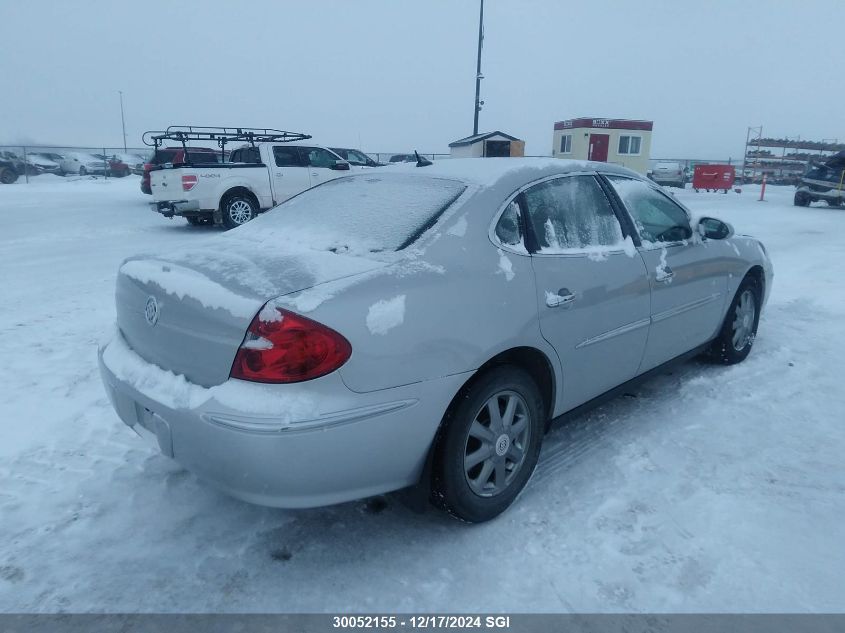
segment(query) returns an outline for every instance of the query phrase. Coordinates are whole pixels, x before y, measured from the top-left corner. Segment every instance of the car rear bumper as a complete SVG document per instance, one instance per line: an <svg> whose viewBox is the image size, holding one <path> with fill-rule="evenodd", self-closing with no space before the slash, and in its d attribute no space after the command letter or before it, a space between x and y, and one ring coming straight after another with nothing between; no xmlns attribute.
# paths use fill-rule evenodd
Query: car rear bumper
<svg viewBox="0 0 845 633"><path fill-rule="evenodd" d="M199 201L195 200L190 201L184 200L179 201L158 201L149 203L153 210L167 217L190 215L201 212Z"/></svg>
<svg viewBox="0 0 845 633"><path fill-rule="evenodd" d="M111 403L123 422L143 436L154 438L161 452L228 494L256 504L291 508L329 505L395 490L415 484L419 479L442 416L455 393L467 378L466 373L396 388L367 393L351 392L343 383L337 372L313 381L289 385L261 385L234 380L207 390L192 384L194 406L174 406L150 388L150 372L185 381L142 360L130 350L133 365L128 369L123 361L109 360L108 347L117 343L121 359L129 348L118 334L116 339L99 350L99 364L102 380ZM246 408L268 399L277 410L263 409L260 414L243 412ZM232 393L239 393L237 409L232 407ZM315 402L311 410L300 403ZM298 411L290 421L292 408Z"/></svg>

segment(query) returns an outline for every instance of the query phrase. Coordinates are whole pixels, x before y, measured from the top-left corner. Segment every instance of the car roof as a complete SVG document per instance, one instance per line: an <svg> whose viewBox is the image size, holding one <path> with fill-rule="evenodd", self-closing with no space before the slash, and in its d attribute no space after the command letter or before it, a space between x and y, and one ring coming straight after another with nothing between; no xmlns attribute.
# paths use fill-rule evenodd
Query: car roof
<svg viewBox="0 0 845 633"><path fill-rule="evenodd" d="M620 166L607 163L551 158L485 158L443 159L435 161L430 166L418 167L413 162L389 168L392 173L402 173L413 172L422 175L458 180L468 183L490 186L506 178L522 176L526 182L552 175L584 171L596 171L642 178L640 174Z"/></svg>

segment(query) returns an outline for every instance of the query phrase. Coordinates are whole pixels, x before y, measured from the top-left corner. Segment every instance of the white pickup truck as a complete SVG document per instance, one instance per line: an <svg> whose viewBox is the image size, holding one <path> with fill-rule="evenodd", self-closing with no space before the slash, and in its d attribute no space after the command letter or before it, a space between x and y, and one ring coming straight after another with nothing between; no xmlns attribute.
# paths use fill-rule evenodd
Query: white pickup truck
<svg viewBox="0 0 845 633"><path fill-rule="evenodd" d="M218 162L164 165L151 172L152 208L166 217L183 216L192 224L222 224L229 228L234 228L254 218L258 214L313 186L349 173L350 164L328 148L310 144L265 142L246 146L233 150L227 163Z"/></svg>

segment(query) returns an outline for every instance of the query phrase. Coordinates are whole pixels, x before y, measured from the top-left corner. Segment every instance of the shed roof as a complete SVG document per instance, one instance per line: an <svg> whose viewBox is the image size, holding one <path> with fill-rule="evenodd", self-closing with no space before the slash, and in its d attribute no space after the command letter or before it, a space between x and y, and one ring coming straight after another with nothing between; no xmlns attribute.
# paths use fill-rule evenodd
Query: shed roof
<svg viewBox="0 0 845 633"><path fill-rule="evenodd" d="M518 138L497 130L497 131L486 132L473 135L457 140L449 144L449 147L454 147L470 145L487 139L493 136L499 135L513 141L518 141Z"/></svg>

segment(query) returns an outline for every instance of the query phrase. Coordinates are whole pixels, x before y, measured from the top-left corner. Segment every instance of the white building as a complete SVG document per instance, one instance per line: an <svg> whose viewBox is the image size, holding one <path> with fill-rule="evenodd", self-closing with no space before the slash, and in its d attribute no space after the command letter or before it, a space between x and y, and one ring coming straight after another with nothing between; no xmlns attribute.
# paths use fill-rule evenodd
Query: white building
<svg viewBox="0 0 845 633"><path fill-rule="evenodd" d="M500 131L494 131L474 135L457 140L449 144L451 158L486 157L503 157L524 156L524 141Z"/></svg>
<svg viewBox="0 0 845 633"><path fill-rule="evenodd" d="M641 120L586 118L585 117L555 122L554 126L553 141L553 157L615 163L631 169L645 175L648 170L653 122Z"/></svg>

